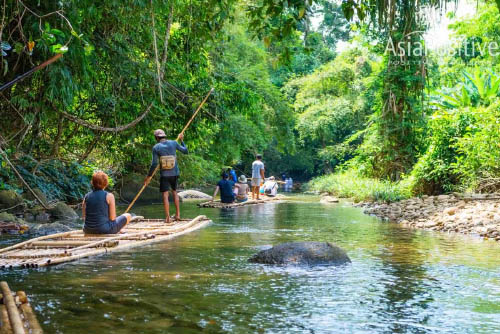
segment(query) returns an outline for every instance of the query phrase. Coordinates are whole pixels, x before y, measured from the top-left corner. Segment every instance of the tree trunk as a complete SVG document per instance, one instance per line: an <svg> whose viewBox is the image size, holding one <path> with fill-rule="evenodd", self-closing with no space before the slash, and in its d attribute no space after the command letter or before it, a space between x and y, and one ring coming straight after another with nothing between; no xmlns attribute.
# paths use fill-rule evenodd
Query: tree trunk
<svg viewBox="0 0 500 334"><path fill-rule="evenodd" d="M164 77L165 71L165 67L168 57L168 48L170 36L171 28L173 20L174 7L172 2L170 9L167 25L166 32L165 31L164 46L163 55L161 65L161 71L160 78L163 79Z"/></svg>
<svg viewBox="0 0 500 334"><path fill-rule="evenodd" d="M63 130L64 118L64 117L61 113L59 116L57 131L52 148L50 156L51 158L55 158L59 156L59 149Z"/></svg>

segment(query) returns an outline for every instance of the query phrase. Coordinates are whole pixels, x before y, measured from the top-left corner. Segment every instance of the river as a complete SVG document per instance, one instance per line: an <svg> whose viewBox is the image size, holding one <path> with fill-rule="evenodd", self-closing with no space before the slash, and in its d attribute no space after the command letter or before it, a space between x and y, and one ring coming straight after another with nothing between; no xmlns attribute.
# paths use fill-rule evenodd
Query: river
<svg viewBox="0 0 500 334"><path fill-rule="evenodd" d="M204 229L163 243L47 268L3 271L1 279L8 281L12 290L26 290L46 333L84 334L95 333L360 333L500 333L500 244L467 236L411 230L364 215L360 209L351 207L347 204L320 205L315 197L296 197L296 201L226 210L197 208L195 203L182 203L183 217L205 214L215 222ZM248 263L247 259L257 251L282 242L304 240L330 241L345 249L353 263L342 267L273 267ZM135 212L151 218L163 216L162 206L135 207ZM0 238L3 246L19 238L4 236Z"/></svg>

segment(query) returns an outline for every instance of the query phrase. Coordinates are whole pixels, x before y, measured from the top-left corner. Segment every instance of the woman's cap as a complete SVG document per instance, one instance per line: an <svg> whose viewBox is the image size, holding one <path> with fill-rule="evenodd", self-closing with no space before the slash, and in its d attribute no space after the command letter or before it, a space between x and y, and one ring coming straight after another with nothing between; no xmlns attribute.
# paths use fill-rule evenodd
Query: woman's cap
<svg viewBox="0 0 500 334"><path fill-rule="evenodd" d="M245 175L241 175L238 179L239 182L242 183L246 183L247 181L247 179Z"/></svg>

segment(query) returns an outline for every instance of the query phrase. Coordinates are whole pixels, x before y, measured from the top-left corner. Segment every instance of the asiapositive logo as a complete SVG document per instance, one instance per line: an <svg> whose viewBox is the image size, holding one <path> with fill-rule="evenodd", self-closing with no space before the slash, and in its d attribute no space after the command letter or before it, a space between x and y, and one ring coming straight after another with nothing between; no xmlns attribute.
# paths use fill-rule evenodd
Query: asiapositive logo
<svg viewBox="0 0 500 334"><path fill-rule="evenodd" d="M450 41L441 47L431 51L439 57L466 57L468 58L480 56L482 57L487 56L496 57L500 55L500 45L495 41L483 42L482 37L467 37L458 37ZM414 58L421 58L428 55L430 51L426 46L424 38L424 31L415 31L405 35L399 41L395 41L392 37L389 38L385 49L385 53L398 57L402 60L406 60Z"/></svg>

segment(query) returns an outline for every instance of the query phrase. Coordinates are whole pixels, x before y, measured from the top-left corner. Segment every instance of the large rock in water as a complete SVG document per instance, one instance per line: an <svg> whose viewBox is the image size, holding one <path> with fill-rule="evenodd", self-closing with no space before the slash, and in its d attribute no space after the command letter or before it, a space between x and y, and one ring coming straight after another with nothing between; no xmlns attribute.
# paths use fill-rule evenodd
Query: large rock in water
<svg viewBox="0 0 500 334"><path fill-rule="evenodd" d="M323 196L320 201L320 203L324 204L337 203L339 202L339 199L335 197L331 196Z"/></svg>
<svg viewBox="0 0 500 334"><path fill-rule="evenodd" d="M284 243L258 253L248 260L249 262L265 264L275 264L284 265L288 264L303 265L340 265L352 262L345 252L345 251L338 247L327 242L292 242L288 243Z"/></svg>
<svg viewBox="0 0 500 334"><path fill-rule="evenodd" d="M13 190L0 190L0 209L10 209L14 211L21 211L24 207L24 202L22 198L18 193Z"/></svg>
<svg viewBox="0 0 500 334"><path fill-rule="evenodd" d="M62 202L57 202L54 207L50 209L50 213L56 218L64 220L74 220L78 218L78 214L70 207L66 204Z"/></svg>
<svg viewBox="0 0 500 334"><path fill-rule="evenodd" d="M30 234L39 235L46 235L69 231L73 230L72 226L71 226L70 226L57 221L53 223L41 224L33 224L29 231Z"/></svg>
<svg viewBox="0 0 500 334"><path fill-rule="evenodd" d="M212 198L213 197L209 195L199 191L193 190L186 190L178 193L179 197L183 199L204 199L211 200Z"/></svg>
<svg viewBox="0 0 500 334"><path fill-rule="evenodd" d="M122 182L117 182L121 189L120 190L121 199L127 202L131 202L143 186L145 176L134 173L124 176ZM158 203L162 203L162 196L159 190L159 183L154 177L148 186L144 190L140 196L137 200L137 203L149 204ZM169 195L169 201L173 201L173 196ZM182 199L180 196L180 202Z"/></svg>

